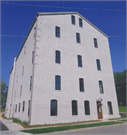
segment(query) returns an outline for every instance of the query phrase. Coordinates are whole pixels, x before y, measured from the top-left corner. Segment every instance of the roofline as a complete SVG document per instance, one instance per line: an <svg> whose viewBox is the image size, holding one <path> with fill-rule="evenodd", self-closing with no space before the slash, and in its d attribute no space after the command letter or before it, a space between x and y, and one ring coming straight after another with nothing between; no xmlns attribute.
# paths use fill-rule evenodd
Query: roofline
<svg viewBox="0 0 127 135"><path fill-rule="evenodd" d="M13 65L10 72L10 75L13 69Z"/></svg>
<svg viewBox="0 0 127 135"><path fill-rule="evenodd" d="M84 17L80 14L77 12L39 12L37 13L37 17L40 15L58 15L71 14L77 14L87 22L101 33L108 38L108 36L94 25Z"/></svg>
<svg viewBox="0 0 127 135"><path fill-rule="evenodd" d="M26 41L34 25L36 21L37 17L37 15L36 15L34 20L30 28L30 30L29 30L24 42L23 43L23 44L20 50L16 59L16 62L18 58L22 49L23 48Z"/></svg>

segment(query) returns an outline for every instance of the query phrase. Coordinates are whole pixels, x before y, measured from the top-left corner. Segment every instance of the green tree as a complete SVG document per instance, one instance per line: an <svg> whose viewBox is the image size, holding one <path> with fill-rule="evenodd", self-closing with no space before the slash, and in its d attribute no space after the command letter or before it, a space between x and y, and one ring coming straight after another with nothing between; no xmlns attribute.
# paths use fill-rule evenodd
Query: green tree
<svg viewBox="0 0 127 135"><path fill-rule="evenodd" d="M0 103L1 107L1 108L5 108L7 95L7 90L8 88L6 84L2 79L0 82L0 88L1 94L0 98L1 96L0 101L1 105Z"/></svg>
<svg viewBox="0 0 127 135"><path fill-rule="evenodd" d="M120 72L114 73L115 84L116 88L117 97L119 106L126 106L126 70L122 71L124 72Z"/></svg>

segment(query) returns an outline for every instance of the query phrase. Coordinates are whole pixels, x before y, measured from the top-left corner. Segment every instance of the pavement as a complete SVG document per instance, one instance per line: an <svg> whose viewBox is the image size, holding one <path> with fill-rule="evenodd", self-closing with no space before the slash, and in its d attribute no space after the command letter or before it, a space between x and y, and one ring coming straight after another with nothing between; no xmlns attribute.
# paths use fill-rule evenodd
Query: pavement
<svg viewBox="0 0 127 135"><path fill-rule="evenodd" d="M38 127L34 128L36 127L32 128L24 128L20 125L16 123L15 123L11 120L3 119L1 116L0 119L1 127L0 131L0 135L33 135L29 133L24 133L19 131L22 130L26 130L31 129L44 128L53 127L57 127L55 125L53 126L42 127ZM91 123L96 123L110 121L108 120L102 120L98 122L89 122L89 124ZM88 124L88 123L80 123L83 124ZM71 124L74 125L80 125L78 124ZM117 120L111 120L114 121L119 121ZM64 125L60 125L58 126L62 126ZM53 135L55 135L54 132ZM66 132L65 130L64 132ZM62 131L61 132L62 134Z"/></svg>
<svg viewBox="0 0 127 135"><path fill-rule="evenodd" d="M32 134L20 132L20 130L21 130L25 129L20 125L15 123L11 120L3 119L1 116L0 118L0 128L1 126L0 131L0 135L32 135Z"/></svg>

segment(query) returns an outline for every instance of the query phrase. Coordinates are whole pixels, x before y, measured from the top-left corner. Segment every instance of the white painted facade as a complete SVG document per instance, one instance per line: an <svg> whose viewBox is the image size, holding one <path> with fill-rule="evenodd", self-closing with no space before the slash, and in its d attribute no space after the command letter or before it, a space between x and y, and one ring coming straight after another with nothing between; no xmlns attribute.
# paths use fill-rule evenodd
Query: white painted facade
<svg viewBox="0 0 127 135"><path fill-rule="evenodd" d="M16 59L12 70L10 74L10 78L8 94L5 115L8 118L15 117L23 121L29 121L31 125L43 124L64 123L82 121L97 120L98 118L96 101L101 98L102 100L102 113L103 119L114 118L118 118L121 116L119 114L114 81L111 60L108 39L107 35L102 32L77 12L61 12L56 13L38 13L17 58ZM57 100L57 116L50 116L50 103L52 99ZM61 76L61 90L55 90L55 75ZM77 100L77 105L78 115L72 115L72 100ZM90 105L90 115L85 115L84 104L84 100L88 100ZM59 64L55 62L55 51L58 50L61 52L61 63ZM79 78L84 78L84 92L81 92L79 88ZM82 63L83 67L78 67L77 55L82 55ZM112 103L113 114L109 114L107 102L109 101ZM60 27L60 38L55 36L55 28L56 26ZM103 87L104 93L100 93L98 81L100 80L103 82ZM100 60L101 67L101 71L98 71L97 68L96 59ZM76 33L80 33L80 37L81 43L76 43ZM71 19L71 15L75 15L75 25L72 24ZM96 38L98 43L98 48L95 48L93 38ZM81 18L83 22L83 27L79 27L79 18ZM28 105L30 99L30 114L28 117ZM32 87L30 91L30 78L32 75ZM23 101L25 101L25 107L24 111L22 111ZM32 64L32 52L34 51L34 58ZM19 102L21 104L20 111L18 113L19 106ZM18 108L16 112L15 111L16 103ZM24 71L22 70L24 65ZM22 86L22 92L20 91Z"/></svg>

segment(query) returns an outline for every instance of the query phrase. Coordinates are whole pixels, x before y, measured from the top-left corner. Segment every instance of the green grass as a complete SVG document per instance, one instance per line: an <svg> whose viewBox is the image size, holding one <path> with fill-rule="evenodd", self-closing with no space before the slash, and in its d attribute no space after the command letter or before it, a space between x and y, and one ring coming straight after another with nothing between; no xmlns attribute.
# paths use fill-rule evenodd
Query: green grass
<svg viewBox="0 0 127 135"><path fill-rule="evenodd" d="M127 120L125 118L124 120L120 120L120 121L127 122Z"/></svg>
<svg viewBox="0 0 127 135"><path fill-rule="evenodd" d="M127 112L127 111L126 108L127 110L126 106L122 106L120 107L119 105L119 112Z"/></svg>
<svg viewBox="0 0 127 135"><path fill-rule="evenodd" d="M44 133L52 132L59 131L67 130L76 129L84 128L93 127L107 125L118 124L123 122L108 121L110 122L93 123L91 124L75 125L64 126L54 127L42 128L38 129L24 130L20 130L23 132L35 134Z"/></svg>

